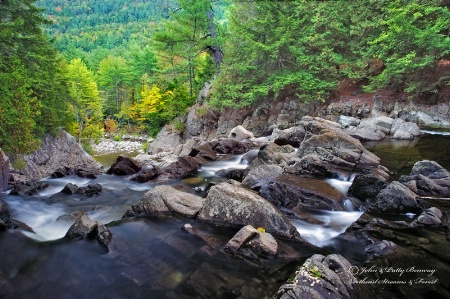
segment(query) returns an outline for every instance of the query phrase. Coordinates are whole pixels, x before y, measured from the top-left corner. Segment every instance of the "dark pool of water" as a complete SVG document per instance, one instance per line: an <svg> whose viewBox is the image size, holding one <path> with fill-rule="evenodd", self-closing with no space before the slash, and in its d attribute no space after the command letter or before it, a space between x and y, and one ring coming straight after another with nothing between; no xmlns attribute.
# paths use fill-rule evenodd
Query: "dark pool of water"
<svg viewBox="0 0 450 299"><path fill-rule="evenodd" d="M409 174L413 166L417 161L426 160L431 160L435 161L445 168L450 170L450 135L448 135L444 132L437 132L431 131L433 134L426 133L421 137L411 141L401 140L386 139L380 142L364 142L363 145L381 159L381 164L393 172L392 178L393 180L398 179L401 175L405 175Z"/></svg>

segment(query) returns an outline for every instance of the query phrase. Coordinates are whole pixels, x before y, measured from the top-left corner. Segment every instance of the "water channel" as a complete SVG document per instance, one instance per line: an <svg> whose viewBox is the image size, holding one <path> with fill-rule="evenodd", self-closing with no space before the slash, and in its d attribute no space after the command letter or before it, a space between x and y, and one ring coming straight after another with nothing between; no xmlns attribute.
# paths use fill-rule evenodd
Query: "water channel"
<svg viewBox="0 0 450 299"><path fill-rule="evenodd" d="M350 261L356 261L363 250L363 245L356 240L342 240L339 235L363 213L350 203L344 201L345 211L310 211L310 220L290 219L305 240L318 247L319 252L314 252L297 244L285 242L298 253L295 259L289 260L274 259L259 263L226 255L206 245L201 239L183 232L180 228L187 223L215 236L224 244L236 233L236 229L216 227L181 217L158 218L148 217L124 221L120 218L131 205L138 202L145 192L155 187L152 183L134 183L126 177L103 175L93 181L72 176L59 179L44 179L51 185L37 196L24 198L1 193L0 199L7 202L13 218L25 223L34 230L36 234L11 231L0 234L0 275L6 282L0 281L0 298L232 298L269 298L306 258L315 253L334 251L342 254ZM416 161L427 159L434 160L450 170L450 137L448 133L429 131L424 136L408 142L387 140L379 143L365 143L366 147L380 157L383 165L393 171L395 177L409 172ZM72 223L57 218L80 210L86 211L91 219L106 223L113 235L113 242L108 253L93 241L69 241L62 239ZM203 179L197 181L196 186L202 186L216 177L216 171L226 168L247 168L240 155L227 160L214 162L202 167L196 175ZM98 196L88 199L59 193L68 182L83 186L89 183L100 183L104 191ZM345 194L352 180L331 179L329 183ZM188 182L177 181L172 184L186 184L190 189L194 186ZM105 156L102 162L106 164L110 161Z"/></svg>

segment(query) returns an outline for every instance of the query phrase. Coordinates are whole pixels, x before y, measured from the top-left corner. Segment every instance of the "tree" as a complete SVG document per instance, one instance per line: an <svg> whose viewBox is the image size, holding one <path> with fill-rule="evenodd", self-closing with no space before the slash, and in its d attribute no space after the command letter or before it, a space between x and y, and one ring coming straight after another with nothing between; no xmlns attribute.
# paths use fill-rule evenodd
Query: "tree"
<svg viewBox="0 0 450 299"><path fill-rule="evenodd" d="M82 60L78 58L71 61L67 67L67 83L69 90L69 94L72 100L71 103L71 109L75 115L78 128L78 140L80 144L84 129L89 129L89 135L95 134L95 131L99 131L99 126L101 122L101 108L99 91L92 72L88 69Z"/></svg>
<svg viewBox="0 0 450 299"><path fill-rule="evenodd" d="M98 77L98 81L101 88L105 95L106 102L105 113L108 114L114 114L119 112L122 102L129 100L129 93L130 91L128 87L132 80L131 68L123 57L117 57L110 55L99 63Z"/></svg>
<svg viewBox="0 0 450 299"><path fill-rule="evenodd" d="M37 146L42 135L65 124L66 116L66 98L67 90L64 85L60 70L60 60L56 51L41 31L41 26L49 23L40 15L41 11L33 5L35 1L31 0L9 0L0 2L0 145L8 153L14 155L31 151Z"/></svg>
<svg viewBox="0 0 450 299"><path fill-rule="evenodd" d="M169 82L175 78L188 83L190 96L194 96L194 91L198 91L204 83L196 81L199 72L206 72L200 68L204 66L202 62L202 54L205 53L214 58L216 71L210 66L208 71L211 77L220 67L222 60L220 41L218 37L214 18L212 1L208 0L195 1L191 0L180 0L180 6L162 26L155 36L155 46L159 53L160 57L161 69L166 69L165 73Z"/></svg>

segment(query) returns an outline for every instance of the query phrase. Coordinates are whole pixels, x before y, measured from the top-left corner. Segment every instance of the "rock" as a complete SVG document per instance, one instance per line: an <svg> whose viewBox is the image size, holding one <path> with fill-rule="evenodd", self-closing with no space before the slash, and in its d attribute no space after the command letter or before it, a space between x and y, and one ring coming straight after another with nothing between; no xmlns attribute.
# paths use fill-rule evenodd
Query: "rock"
<svg viewBox="0 0 450 299"><path fill-rule="evenodd" d="M227 243L223 249L223 251L228 253L237 254L254 259L262 258L267 257L274 257L277 253L278 249L278 245L276 241L271 234L255 229L252 225L247 225L240 229L231 240Z"/></svg>
<svg viewBox="0 0 450 299"><path fill-rule="evenodd" d="M13 223L11 222L11 218L9 210L7 206L4 202L0 200L0 220L2 224L2 229L0 229L0 231L3 231L9 228L13 228Z"/></svg>
<svg viewBox="0 0 450 299"><path fill-rule="evenodd" d="M404 214L410 212L415 213L421 210L421 209L416 200L417 195L401 183L395 181L392 182L377 195L373 203L370 208L371 212L385 213L400 214Z"/></svg>
<svg viewBox="0 0 450 299"><path fill-rule="evenodd" d="M101 164L84 151L80 144L78 144L74 137L64 131L62 131L55 137L47 134L43 139L42 143L38 150L29 155L22 156L27 163L26 168L20 171L25 175L25 180L38 180L50 176L54 171L63 167L74 169L91 169L95 174L99 174L103 172L103 168Z"/></svg>
<svg viewBox="0 0 450 299"><path fill-rule="evenodd" d="M237 181L242 182L242 181L244 177L245 169L234 169L230 168L232 169L222 169L216 172L215 175L223 177Z"/></svg>
<svg viewBox="0 0 450 299"><path fill-rule="evenodd" d="M178 134L172 131L172 127L169 125L165 125L158 134L156 138L149 145L147 149L147 153L152 154L156 154L160 152L168 152L172 151L179 145L183 143L182 137Z"/></svg>
<svg viewBox="0 0 450 299"><path fill-rule="evenodd" d="M82 214L76 221L69 229L65 236L65 238L70 240L77 239L85 239L95 237L97 231L98 223L94 221L92 221L86 214Z"/></svg>
<svg viewBox="0 0 450 299"><path fill-rule="evenodd" d="M295 155L295 149L289 145L279 146L274 143L269 143L269 144L262 146L259 151L256 159L251 164L255 166L265 164L274 164L282 166L287 164L287 162L291 160Z"/></svg>
<svg viewBox="0 0 450 299"><path fill-rule="evenodd" d="M244 128L244 127L240 125L235 127L230 131L230 132L228 136L229 139L232 139L238 141L242 141L242 140L254 138L254 134Z"/></svg>
<svg viewBox="0 0 450 299"><path fill-rule="evenodd" d="M348 168L352 169L357 168L361 169L367 167L379 165L379 158L364 148L360 141L350 136L342 131L339 124L318 118L308 117L303 117L300 124L304 126L306 131L306 136L297 153L298 157L301 158L306 155L317 155L320 160L330 164L336 168Z"/></svg>
<svg viewBox="0 0 450 299"><path fill-rule="evenodd" d="M263 186L267 184L272 178L280 175L283 173L283 169L277 165L259 165L261 166L252 167L242 182L243 186L257 191Z"/></svg>
<svg viewBox="0 0 450 299"><path fill-rule="evenodd" d="M273 298L288 299L323 299L340 298L344 299L356 298L355 295L356 286L354 285L357 280L349 270L352 266L345 258L338 254L331 254L326 257L320 254L316 254L305 261L298 271L294 279L280 287L277 293Z"/></svg>
<svg viewBox="0 0 450 299"><path fill-rule="evenodd" d="M68 183L63 189L61 192L67 194L71 195L75 194L79 194L83 196L92 197L102 192L102 187L101 185L96 183L94 184L90 184L84 187L78 187L77 185L70 183Z"/></svg>
<svg viewBox="0 0 450 299"><path fill-rule="evenodd" d="M437 163L433 161L424 160L415 163L410 174L407 176L401 176L398 180L412 191L422 196L450 196L450 172L449 172Z"/></svg>
<svg viewBox="0 0 450 299"><path fill-rule="evenodd" d="M187 193L179 191L171 186L166 185L162 185L154 188L146 193L139 203L132 206L125 214L122 218L129 218L135 216L145 215L152 216L163 216L170 215L173 213L180 214L187 217L195 217L202 207L205 200L203 198Z"/></svg>
<svg viewBox="0 0 450 299"><path fill-rule="evenodd" d="M386 240L381 240L383 241L376 242L367 246L366 246L364 250L366 254L376 256L387 255L391 253L395 248L397 246L394 242Z"/></svg>
<svg viewBox="0 0 450 299"><path fill-rule="evenodd" d="M197 170L200 166L206 162L206 161L200 158L196 157L186 156L182 156L177 159L177 161L171 163L166 166L163 166L161 172L170 174L172 178L179 178L184 176L195 170Z"/></svg>
<svg viewBox="0 0 450 299"><path fill-rule="evenodd" d="M74 169L69 167L64 166L57 169L51 174L51 177L56 178L60 178L74 174Z"/></svg>
<svg viewBox="0 0 450 299"><path fill-rule="evenodd" d="M241 227L250 224L256 227L263 227L268 232L272 233L278 237L290 239L299 236L298 232L284 215L272 204L253 192L241 187L227 183L222 183L214 186L210 189L205 202L197 218L202 221L219 225L235 227Z"/></svg>
<svg viewBox="0 0 450 299"><path fill-rule="evenodd" d="M295 126L297 127L292 127L288 129L276 131L278 132L274 133L278 136L274 139L274 143L280 146L286 145L290 145L297 148L299 147L305 136L305 130L303 126Z"/></svg>
<svg viewBox="0 0 450 299"><path fill-rule="evenodd" d="M147 166L143 166L141 170L135 175L130 179L136 181L137 181L142 183L157 178L160 173L160 172L159 168L153 165L149 165Z"/></svg>
<svg viewBox="0 0 450 299"><path fill-rule="evenodd" d="M19 182L15 184L14 185L12 190L9 195L30 196L37 194L40 190L41 190L45 189L50 185L44 182L28 181L26 182Z"/></svg>
<svg viewBox="0 0 450 299"><path fill-rule="evenodd" d="M142 166L132 158L125 156L118 156L116 162L112 164L108 170L107 170L106 174L123 175L130 175L138 173L142 168Z"/></svg>
<svg viewBox="0 0 450 299"><path fill-rule="evenodd" d="M442 220L441 219L443 215L441 211L437 208L436 207L432 207L425 210L418 216L416 220L414 220L411 224L412 227L421 226L437 226L442 224Z"/></svg>
<svg viewBox="0 0 450 299"><path fill-rule="evenodd" d="M82 213L72 226L69 229L64 238L69 240L80 239L92 239L96 238L99 244L109 252L109 246L111 242L112 238L112 233L101 223L96 221L92 221L86 214Z"/></svg>
<svg viewBox="0 0 450 299"><path fill-rule="evenodd" d="M308 208L326 210L343 210L341 203L344 199L344 195L336 189L324 181L317 179L305 177L300 177L287 174L283 174L272 179L262 186L259 192L260 195L268 200L275 205L291 209L297 209Z"/></svg>
<svg viewBox="0 0 450 299"><path fill-rule="evenodd" d="M225 246L223 249L224 252L229 252L234 254L246 243L251 239L258 234L258 230L256 229L251 225L247 225L243 227L242 227Z"/></svg>
<svg viewBox="0 0 450 299"><path fill-rule="evenodd" d="M216 143L214 143L212 147L215 152L219 154L243 154L250 150L252 147L253 149L253 145L254 144L249 141L241 141L239 142L235 140L229 139L221 139Z"/></svg>
<svg viewBox="0 0 450 299"><path fill-rule="evenodd" d="M367 169L360 174L356 175L349 188L349 192L358 198L364 201L371 202L387 184L387 180L389 177L389 175L384 175L380 174L380 171L372 170Z"/></svg>
<svg viewBox="0 0 450 299"><path fill-rule="evenodd" d="M79 188L76 184L68 183L63 189L61 192L61 193L70 194L68 195L76 194L78 192Z"/></svg>
<svg viewBox="0 0 450 299"><path fill-rule="evenodd" d="M218 159L217 155L215 151L211 148L209 143L203 143L199 145L192 148L191 153L190 151L189 156L194 157L201 157L208 161L213 161Z"/></svg>
<svg viewBox="0 0 450 299"><path fill-rule="evenodd" d="M85 178L96 179L98 174L98 173L96 170L92 169L85 169L77 168L75 171L76 175L80 177Z"/></svg>
<svg viewBox="0 0 450 299"><path fill-rule="evenodd" d="M307 154L298 161L293 160L288 162L288 166L284 169L286 173L292 174L300 176L304 175L308 175L316 177L321 177L328 178L332 177L335 173L340 173L340 170L336 169L333 165L327 162L322 160L317 154Z"/></svg>
<svg viewBox="0 0 450 299"><path fill-rule="evenodd" d="M218 250L222 247L223 242L221 241L212 234L204 231L202 231L194 227L190 224L185 224L181 229L187 233L194 235L200 238L201 239L208 245L212 248Z"/></svg>
<svg viewBox="0 0 450 299"><path fill-rule="evenodd" d="M3 191L4 191L8 188L9 174L9 159L3 152L1 148L0 149L0 192Z"/></svg>
<svg viewBox="0 0 450 299"><path fill-rule="evenodd" d="M417 124L410 122L406 122L401 119L396 119L393 124L390 133L393 139L407 140L411 140L415 138L416 137L421 135L421 132Z"/></svg>
<svg viewBox="0 0 450 299"><path fill-rule="evenodd" d="M386 134L390 130L376 124L376 120L377 118L373 119L367 119L363 120L355 127L348 127L343 131L351 136L359 140L370 141L377 141L381 140L385 138Z"/></svg>
<svg viewBox="0 0 450 299"><path fill-rule="evenodd" d="M339 117L338 123L342 125L341 126L342 128L357 127L361 121L360 119L354 117L341 115Z"/></svg>

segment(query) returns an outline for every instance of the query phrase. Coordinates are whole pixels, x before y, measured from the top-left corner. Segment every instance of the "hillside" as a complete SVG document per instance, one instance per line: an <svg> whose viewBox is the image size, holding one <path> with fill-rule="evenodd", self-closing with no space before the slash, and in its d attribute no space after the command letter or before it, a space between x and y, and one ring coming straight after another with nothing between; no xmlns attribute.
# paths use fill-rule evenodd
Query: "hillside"
<svg viewBox="0 0 450 299"><path fill-rule="evenodd" d="M84 51L90 51L96 49L97 47L111 49L125 45L133 40L141 42L148 42L156 23L163 18L167 18L174 6L175 1L171 0L157 1L151 1L139 0L131 1L117 0L97 1L93 0L83 1L72 1L40 0L36 2L36 6L43 8L48 19L53 21L53 25L49 26L46 31L54 40L54 44L63 52L75 49L80 49Z"/></svg>

